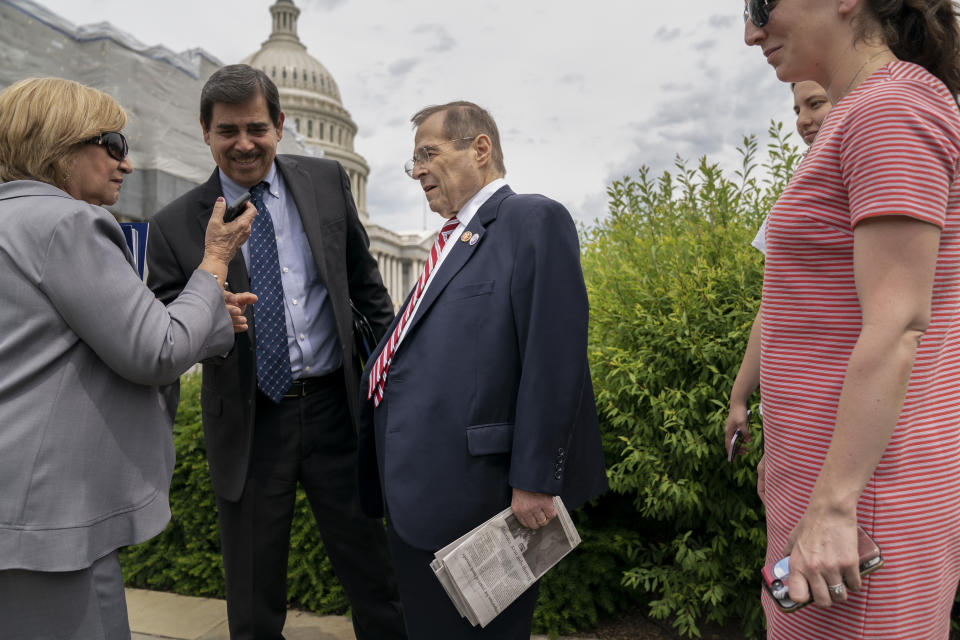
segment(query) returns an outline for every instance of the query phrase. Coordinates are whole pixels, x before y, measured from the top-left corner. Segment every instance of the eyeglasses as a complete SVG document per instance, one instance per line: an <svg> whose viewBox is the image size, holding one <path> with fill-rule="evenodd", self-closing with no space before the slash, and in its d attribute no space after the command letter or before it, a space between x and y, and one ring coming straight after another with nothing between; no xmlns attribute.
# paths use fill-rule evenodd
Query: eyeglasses
<svg viewBox="0 0 960 640"><path fill-rule="evenodd" d="M438 147L447 144L470 140L471 141L475 139L477 135L474 136L448 140L434 145L425 145L415 149L412 159L406 161L404 168L405 173L411 178L414 178L414 170L416 165L427 166L433 157L438 156Z"/></svg>
<svg viewBox="0 0 960 640"><path fill-rule="evenodd" d="M768 23L770 13L775 7L779 0L747 0L743 15L745 25L748 19L757 27L762 28Z"/></svg>
<svg viewBox="0 0 960 640"><path fill-rule="evenodd" d="M118 161L123 161L128 154L129 150L127 142L123 134L119 132L106 132L82 142L82 144L92 144L103 145L109 156Z"/></svg>

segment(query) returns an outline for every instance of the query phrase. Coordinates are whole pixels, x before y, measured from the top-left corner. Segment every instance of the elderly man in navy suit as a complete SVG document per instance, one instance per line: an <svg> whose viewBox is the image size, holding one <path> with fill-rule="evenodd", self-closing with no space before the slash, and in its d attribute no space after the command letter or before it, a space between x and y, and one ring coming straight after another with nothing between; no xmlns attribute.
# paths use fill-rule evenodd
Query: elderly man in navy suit
<svg viewBox="0 0 960 640"><path fill-rule="evenodd" d="M408 637L417 640L474 638L529 639L538 588L532 587L484 629L471 627L456 611L429 567L434 552L509 505L523 525L535 530L556 516L552 498L559 495L570 510L604 491L607 485L587 355L588 302L579 259L578 237L572 218L561 204L540 195L516 195L505 182L503 157L496 123L484 109L465 101L421 109L412 119L416 129L414 154L406 173L421 184L431 209L445 219L423 273L366 367L362 380L360 419L360 491L365 510L372 516L387 515L389 545L398 575Z"/></svg>

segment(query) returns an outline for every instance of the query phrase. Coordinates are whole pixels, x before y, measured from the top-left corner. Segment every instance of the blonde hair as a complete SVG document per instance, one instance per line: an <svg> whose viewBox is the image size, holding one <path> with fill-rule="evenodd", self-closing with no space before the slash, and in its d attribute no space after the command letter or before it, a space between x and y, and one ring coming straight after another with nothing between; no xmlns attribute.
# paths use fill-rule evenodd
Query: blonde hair
<svg viewBox="0 0 960 640"><path fill-rule="evenodd" d="M30 78L17 82L0 93L0 180L7 181L33 179L64 188L68 180L72 155L77 145L107 131L119 131L125 126L127 118L123 108L107 94L74 81L52 78Z"/></svg>

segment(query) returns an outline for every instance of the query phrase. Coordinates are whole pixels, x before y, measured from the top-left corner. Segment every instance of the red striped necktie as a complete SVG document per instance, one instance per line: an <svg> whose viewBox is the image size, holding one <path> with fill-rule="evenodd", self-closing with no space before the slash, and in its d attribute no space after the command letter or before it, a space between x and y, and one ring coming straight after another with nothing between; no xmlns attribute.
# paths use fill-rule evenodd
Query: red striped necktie
<svg viewBox="0 0 960 640"><path fill-rule="evenodd" d="M374 406L378 406L381 402L390 364L401 335L412 316L417 303L420 298L432 271L450 235L459 226L459 220L455 217L448 220L443 226L437 236L429 257L419 278L410 299L401 316L389 340L384 347L370 373L368 385L368 399L373 398Z"/></svg>

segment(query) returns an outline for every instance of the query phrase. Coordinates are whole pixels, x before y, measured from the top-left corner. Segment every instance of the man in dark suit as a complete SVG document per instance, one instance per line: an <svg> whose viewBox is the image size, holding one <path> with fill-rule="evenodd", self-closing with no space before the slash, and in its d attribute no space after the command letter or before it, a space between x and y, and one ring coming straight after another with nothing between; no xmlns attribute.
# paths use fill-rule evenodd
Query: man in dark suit
<svg viewBox="0 0 960 640"><path fill-rule="evenodd" d="M396 568L409 638L420 640L473 638L528 639L538 590L533 586L484 629L471 627L456 611L428 566L434 552L509 505L523 525L535 530L556 516L551 497L559 495L570 510L605 490L607 485L587 355L588 302L579 259L578 238L574 223L562 205L540 195L516 195L502 178L505 173L497 126L487 112L472 103L458 102L427 108L415 115L415 151L407 173L421 184L431 209L446 220L421 278L369 362L361 379L360 490L365 510L372 515L386 514L390 546Z"/></svg>
<svg viewBox="0 0 960 640"><path fill-rule="evenodd" d="M392 318L392 305L368 246L342 166L331 160L275 155L283 124L277 88L265 74L246 65L223 66L206 83L201 96L201 129L218 167L208 181L168 205L152 218L148 243L149 286L165 303L175 298L202 256L203 236L213 203L222 194L230 203L249 192L258 212L250 239L228 267L228 290L252 293L259 299L248 309L249 331L238 334L232 351L203 363L202 414L205 444L218 509L231 639L280 639L286 612L286 573L296 484L303 485L334 570L343 585L352 606L353 620L358 639L404 638L402 615L381 521L363 516L357 499L355 430L358 365L353 345L351 299L380 335ZM239 293L236 302L249 305L255 299L249 293Z"/></svg>

